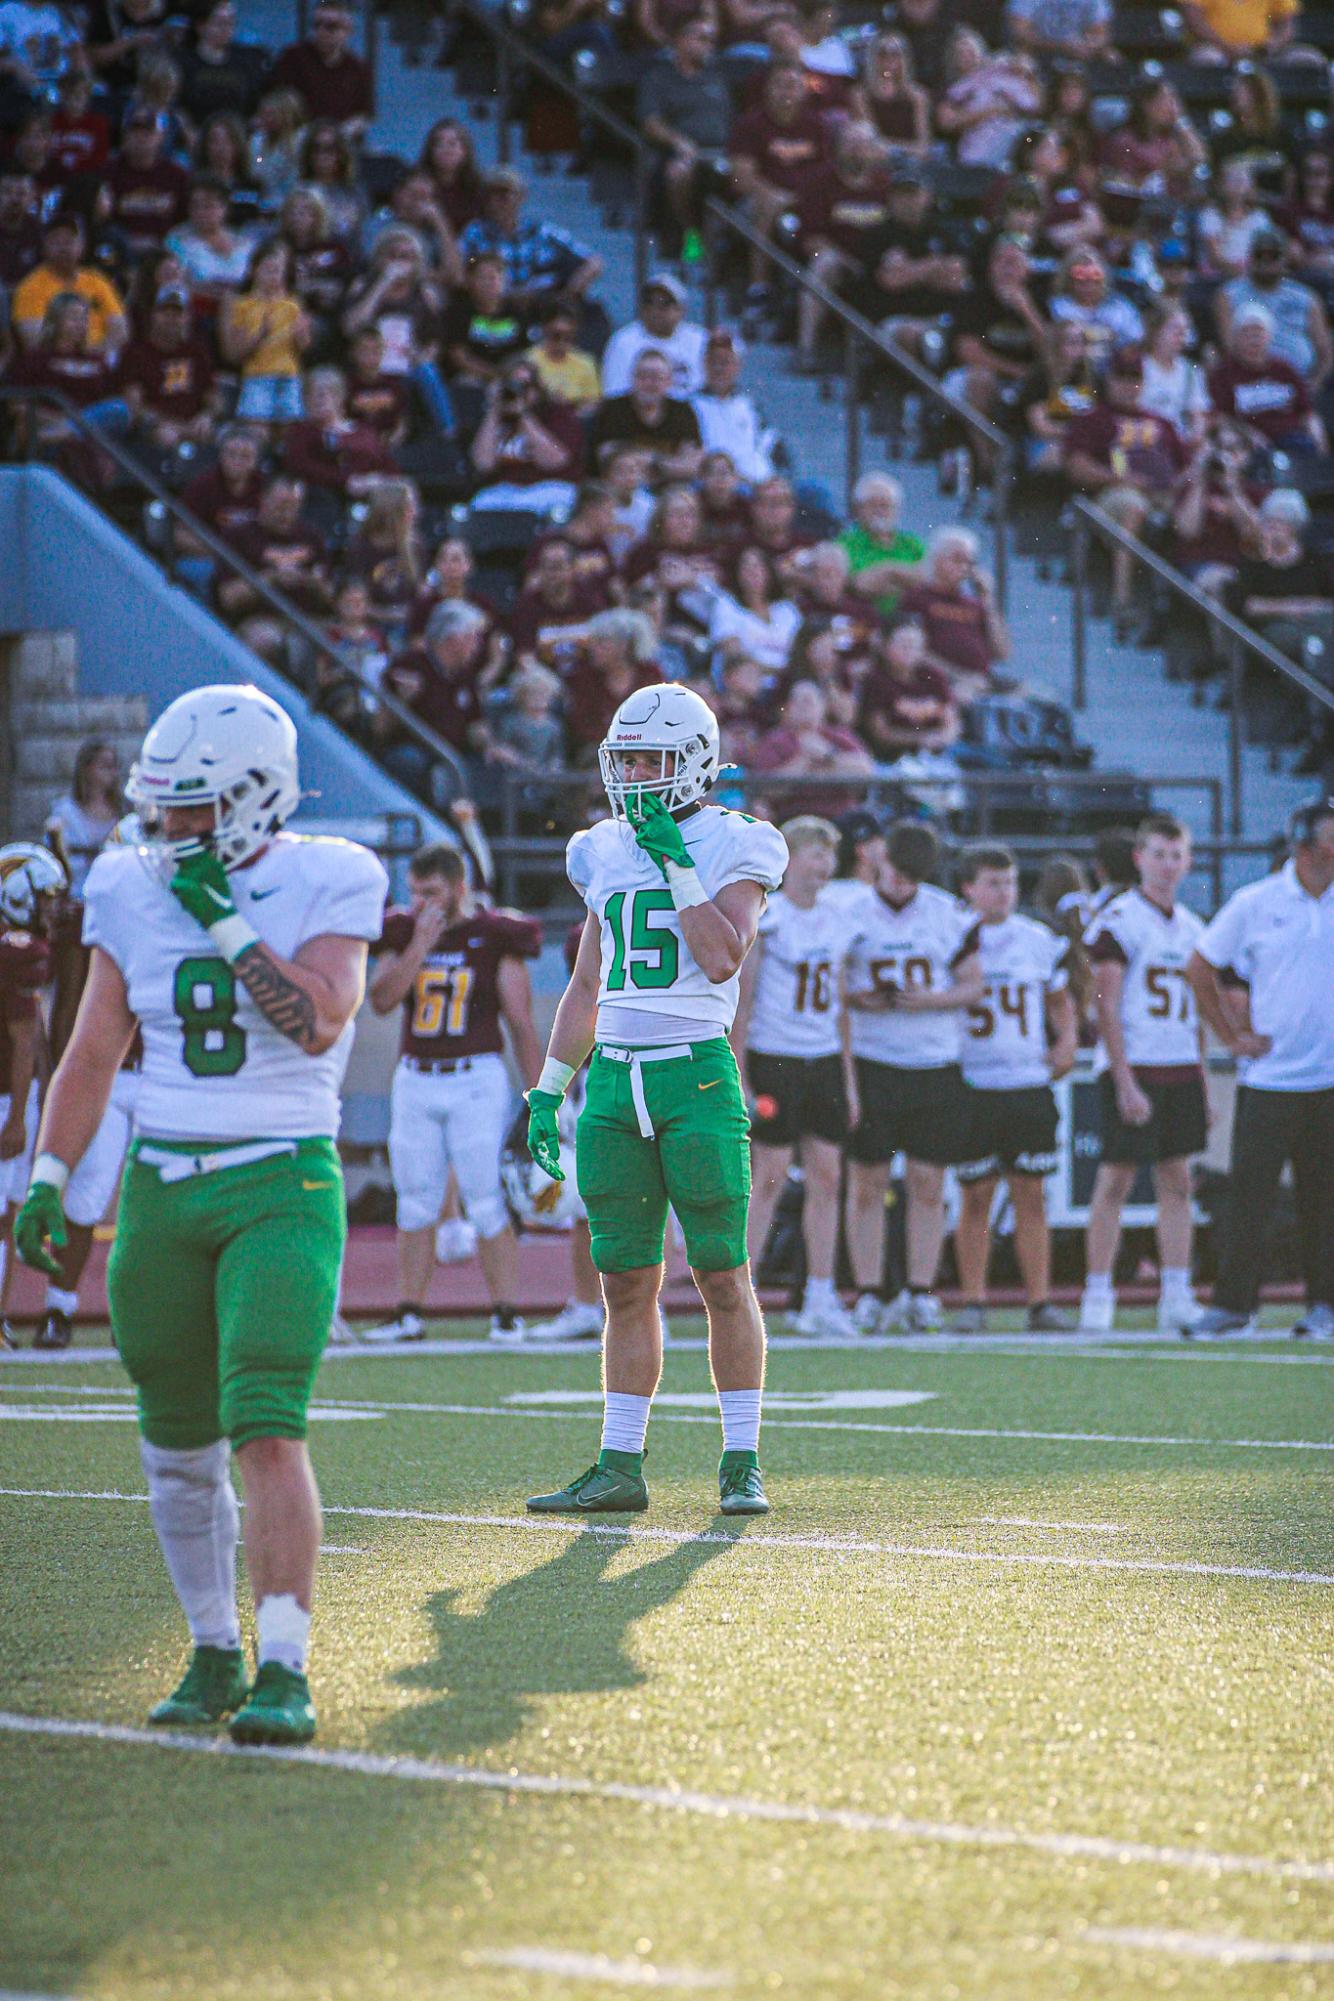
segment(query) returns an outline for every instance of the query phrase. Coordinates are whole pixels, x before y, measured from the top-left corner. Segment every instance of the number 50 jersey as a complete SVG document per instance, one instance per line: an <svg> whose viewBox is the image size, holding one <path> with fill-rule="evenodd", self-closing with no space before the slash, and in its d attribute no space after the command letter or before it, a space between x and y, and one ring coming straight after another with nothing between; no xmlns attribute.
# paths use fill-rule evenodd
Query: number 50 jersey
<svg viewBox="0 0 1334 2001"><path fill-rule="evenodd" d="M601 925L601 966L596 1040L631 1047L656 1046L724 1036L733 1024L738 1000L739 978L712 984L692 957L660 867L639 847L627 822L615 818L573 835L566 852L569 878ZM708 897L735 881L752 880L767 890L777 889L787 868L787 844L772 825L726 809L704 806L678 823Z"/></svg>
<svg viewBox="0 0 1334 2001"><path fill-rule="evenodd" d="M94 862L85 883L84 943L104 950L123 974L131 1010L143 1028L143 1076L136 1108L136 1132L152 1137L208 1140L334 1136L339 1126L339 1091L354 1033L351 1022L328 1051L309 1056L269 1024L206 933L130 847L107 849ZM228 877L240 913L277 955L289 959L312 937L337 934L372 942L381 934L388 877L376 856L354 843L281 833L253 863Z"/></svg>

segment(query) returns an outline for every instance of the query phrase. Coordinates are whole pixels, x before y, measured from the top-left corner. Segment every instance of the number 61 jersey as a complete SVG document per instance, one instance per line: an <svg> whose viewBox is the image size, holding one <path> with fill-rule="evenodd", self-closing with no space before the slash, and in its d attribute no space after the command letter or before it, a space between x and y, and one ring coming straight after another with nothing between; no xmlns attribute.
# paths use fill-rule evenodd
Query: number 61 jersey
<svg viewBox="0 0 1334 2001"><path fill-rule="evenodd" d="M573 835L567 848L567 872L572 883L601 924L601 965L596 1040L636 1048L715 1038L728 1033L736 1013L740 977L712 984L692 957L660 866L639 847L627 822L613 818ZM776 890L787 869L787 846L780 832L769 824L726 809L704 806L677 823L709 898L734 881L754 881L767 890Z"/></svg>
<svg viewBox="0 0 1334 2001"><path fill-rule="evenodd" d="M130 847L116 847L97 856L85 883L84 943L108 953L125 980L130 1008L142 1027L144 1053L135 1131L149 1137L212 1140L334 1136L340 1123L339 1091L354 1034L351 1022L327 1052L309 1056L269 1024L207 934ZM388 876L376 856L354 843L280 833L253 863L228 876L239 912L277 955L289 959L311 938L328 934L373 941L381 934Z"/></svg>

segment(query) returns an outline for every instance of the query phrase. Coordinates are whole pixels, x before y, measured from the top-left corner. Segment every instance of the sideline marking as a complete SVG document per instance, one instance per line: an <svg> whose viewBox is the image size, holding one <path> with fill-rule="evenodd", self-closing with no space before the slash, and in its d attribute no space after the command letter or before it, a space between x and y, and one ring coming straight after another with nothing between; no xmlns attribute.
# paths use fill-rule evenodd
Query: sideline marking
<svg viewBox="0 0 1334 2001"><path fill-rule="evenodd" d="M137 1422L137 1410L108 1404L100 1406L76 1404L41 1407L0 1402L0 1422L96 1423ZM321 1403L311 1403L307 1415L313 1421L354 1421L379 1419L385 1414L381 1409ZM82 1396L83 1392L71 1386L73 1395Z"/></svg>
<svg viewBox="0 0 1334 2001"><path fill-rule="evenodd" d="M74 1739L208 1756L325 1768L369 1777L464 1786L502 1792L613 1801L720 1820L733 1819L824 1827L857 1834L882 1834L903 1840L959 1847L1017 1848L1059 1857L1176 1868L1198 1873L1247 1875L1286 1881L1334 1883L1334 1860L1283 1859L1120 1840L1096 1835L1034 1832L995 1825L976 1826L851 1809L587 1779L576 1776L501 1771L410 1756L296 1747L240 1746L227 1740L170 1731L0 1711L0 1733Z"/></svg>
<svg viewBox="0 0 1334 2001"><path fill-rule="evenodd" d="M1080 1942L1110 1945L1143 1952L1213 1961L1223 1964L1281 1963L1303 1965L1334 1964L1334 1944L1288 1944L1167 1929L1089 1927L1080 1934Z"/></svg>
<svg viewBox="0 0 1334 2001"><path fill-rule="evenodd" d="M846 1389L764 1390L764 1407L766 1414L774 1412L900 1408L938 1400L939 1392L867 1387ZM504 1396L505 1407L602 1405L604 1392L600 1389L563 1389L512 1392ZM694 1410L707 1410L716 1417L718 1406L716 1391L656 1391L653 1400L655 1410L662 1406Z"/></svg>
<svg viewBox="0 0 1334 2001"><path fill-rule="evenodd" d="M712 1989L732 1984L730 1975L687 1968L663 1967L637 1959L612 1961L607 1955L537 1947L520 1947L508 1949L476 1951L463 1954L465 1964L484 1965L527 1971L556 1978L579 1979L623 1987L698 1989Z"/></svg>
<svg viewBox="0 0 1334 2001"><path fill-rule="evenodd" d="M1334 1574L1254 1566L1214 1565L1191 1561L1039 1552L986 1551L926 1545L812 1536L785 1536L662 1529L603 1524L580 1518L480 1515L453 1512L324 1504L324 1515L466 1527L487 1527L519 1532L593 1536L682 1545L721 1545L759 1552L797 1550L833 1554L873 1555L994 1565L1086 1569L1170 1576L1216 1577L1334 1587ZM147 1505L147 1495L113 1491L44 1490L0 1487L0 1498L107 1501Z"/></svg>

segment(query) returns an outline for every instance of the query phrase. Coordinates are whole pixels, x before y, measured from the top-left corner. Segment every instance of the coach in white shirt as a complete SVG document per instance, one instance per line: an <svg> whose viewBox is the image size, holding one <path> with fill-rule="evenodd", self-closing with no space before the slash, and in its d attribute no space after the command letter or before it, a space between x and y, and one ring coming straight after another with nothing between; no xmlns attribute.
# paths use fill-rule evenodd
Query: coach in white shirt
<svg viewBox="0 0 1334 2001"><path fill-rule="evenodd" d="M1187 968L1204 1018L1241 1061L1233 1139L1229 1215L1221 1246L1214 1308L1191 1331L1225 1336L1245 1328L1254 1312L1263 1275L1266 1232L1285 1160L1293 1169L1307 1310L1292 1332L1334 1339L1334 795L1300 809L1289 828L1292 857L1278 872L1236 893L1207 927ZM1219 975L1229 969L1247 983L1244 1010L1222 987Z"/></svg>

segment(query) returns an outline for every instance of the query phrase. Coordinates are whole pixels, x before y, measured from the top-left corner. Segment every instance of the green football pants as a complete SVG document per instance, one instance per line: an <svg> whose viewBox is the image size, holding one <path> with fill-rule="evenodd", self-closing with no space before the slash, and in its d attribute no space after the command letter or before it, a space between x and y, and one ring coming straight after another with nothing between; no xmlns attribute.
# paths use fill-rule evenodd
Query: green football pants
<svg viewBox="0 0 1334 2001"><path fill-rule="evenodd" d="M136 1141L124 1178L107 1282L114 1342L138 1392L140 1428L151 1444L190 1450L227 1436L236 1447L260 1436L304 1438L309 1395L336 1309L346 1228L346 1210L340 1162L331 1138L297 1141L296 1152L163 1184L157 1168L141 1162ZM186 1153L199 1149L147 1141L155 1148Z"/></svg>
<svg viewBox="0 0 1334 2001"><path fill-rule="evenodd" d="M698 1271L729 1270L747 1262L746 1231L751 1182L749 1124L732 1049L724 1038L691 1045L688 1056L636 1064L613 1059L600 1047L593 1056L576 1142L578 1186L588 1212L593 1262L600 1271L616 1273L655 1265L663 1260L666 1221L669 1205L681 1222L690 1266ZM644 1137L635 1098L637 1088L654 1134Z"/></svg>

